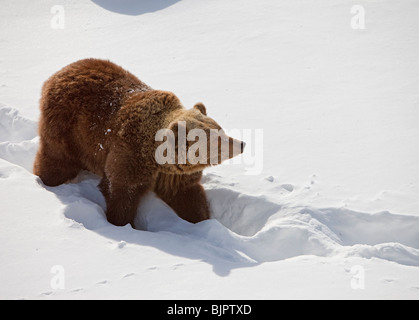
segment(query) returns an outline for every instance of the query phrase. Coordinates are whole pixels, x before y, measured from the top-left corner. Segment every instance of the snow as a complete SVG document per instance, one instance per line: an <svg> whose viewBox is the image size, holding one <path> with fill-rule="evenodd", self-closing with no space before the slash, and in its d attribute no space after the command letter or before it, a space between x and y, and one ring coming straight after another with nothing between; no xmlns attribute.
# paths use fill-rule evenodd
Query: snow
<svg viewBox="0 0 419 320"><path fill-rule="evenodd" d="M112 1L48 0L38 3L19 0L3 0L0 4L0 263L0 299L89 299L108 298L165 299L287 299L291 298L376 299L419 299L419 169L419 90L419 45L417 38L419 7L415 1L357 1L365 10L365 29L351 29L353 1L258 1L258 5L249 0ZM194 225L180 219L166 204L150 192L140 204L134 230L131 226L117 227L108 223L105 216L105 201L97 186L100 178L85 171L71 182L54 188L46 187L31 171L39 140L37 132L38 104L42 83L53 73L70 62L87 57L107 58L126 68L154 88L173 91L188 108L202 100L209 114L231 134L247 142L245 153L235 161L206 170L203 182L210 203L212 219ZM61 10L65 17L63 30L59 23Z"/></svg>

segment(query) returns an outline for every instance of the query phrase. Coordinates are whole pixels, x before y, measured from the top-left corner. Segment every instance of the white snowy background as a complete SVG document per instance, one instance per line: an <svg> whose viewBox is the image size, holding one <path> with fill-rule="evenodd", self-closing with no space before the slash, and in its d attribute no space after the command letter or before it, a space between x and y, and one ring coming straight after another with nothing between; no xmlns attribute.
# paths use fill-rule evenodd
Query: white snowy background
<svg viewBox="0 0 419 320"><path fill-rule="evenodd" d="M287 298L390 299L419 299L419 1L354 1L198 0L46 0L42 1L0 0L0 299L83 299L94 298L181 299L274 299ZM38 144L37 126L41 85L50 75L70 62L89 57L109 59L125 68L154 88L173 91L189 109L197 101L204 102L210 116L249 143L238 164L226 164L206 170L203 182L210 202L212 219L193 225L182 220L152 193L145 198L138 211L137 230L129 226L117 227L108 223L105 216L105 201L98 189L99 178L85 172L76 181L53 188L46 187L31 171ZM365 27L357 30L359 24L364 13ZM256 138L256 132L263 132L263 140Z"/></svg>

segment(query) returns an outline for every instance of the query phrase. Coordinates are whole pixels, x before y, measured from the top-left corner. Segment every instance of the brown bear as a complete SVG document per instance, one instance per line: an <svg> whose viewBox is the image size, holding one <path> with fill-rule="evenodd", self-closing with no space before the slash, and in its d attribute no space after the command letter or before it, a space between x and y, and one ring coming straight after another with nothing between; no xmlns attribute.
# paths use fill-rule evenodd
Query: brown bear
<svg viewBox="0 0 419 320"><path fill-rule="evenodd" d="M226 158L230 158L243 151L244 143L227 136L218 124L206 114L206 107L201 103L197 103L192 109L186 110L177 97L171 92L154 90L129 72L109 61L94 59L84 59L68 65L50 77L43 86L40 107L41 114L39 124L40 145L34 164L34 173L40 177L46 186L56 186L75 178L81 170L88 170L102 177L99 186L106 200L108 221L116 225L133 224L139 202L144 194L152 190L173 209L183 219L194 223L210 218L209 210L204 189L200 183L203 169L208 166L218 164ZM161 139L156 138L161 129L170 129L176 139L172 150L167 149L157 158L157 152L160 146L170 140L170 134ZM206 134L206 141L190 139L189 134L195 129L199 129ZM209 145L215 141L218 153L214 157L213 149L201 147L202 143ZM209 161L190 161L189 153L195 155L202 152L200 159ZM174 161L161 162L158 158L167 157L171 154ZM188 136L188 141L184 142L180 141L179 136L182 132ZM227 153L222 151L222 141L227 143ZM212 135L212 130L218 130L218 135ZM239 145L239 149L233 147Z"/></svg>

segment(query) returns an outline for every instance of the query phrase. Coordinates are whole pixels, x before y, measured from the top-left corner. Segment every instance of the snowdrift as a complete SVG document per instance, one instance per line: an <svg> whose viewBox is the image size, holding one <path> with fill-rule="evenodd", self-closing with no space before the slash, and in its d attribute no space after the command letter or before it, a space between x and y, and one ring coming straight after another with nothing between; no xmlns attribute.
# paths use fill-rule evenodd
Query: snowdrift
<svg viewBox="0 0 419 320"><path fill-rule="evenodd" d="M419 8L416 0L394 1L302 1L246 0L157 0L42 1L3 0L1 4L0 43L0 299L100 299L104 298L167 299L279 299L284 298L419 299L419 200L418 193L419 133L418 118L419 44L417 38ZM188 109L200 100L207 106L208 114L228 130L239 130L248 144L244 156L255 154L254 135L246 138L243 130L263 130L263 162L257 175L246 175L251 165L223 165L206 170L203 182L210 203L212 218L196 225L185 222L151 192L139 206L135 226L116 227L108 223L105 216L105 201L98 189L99 177L84 171L73 181L54 188L46 187L31 171L39 140L37 132L38 102L42 84L50 75L69 63L88 57L109 59L127 69L154 88L173 91ZM359 8L364 8L364 29L353 28L361 20Z"/></svg>
<svg viewBox="0 0 419 320"><path fill-rule="evenodd" d="M108 223L105 214L105 201L97 187L100 178L84 171L72 182L56 187L46 187L39 178L32 174L30 165L34 159L38 141L35 123L21 116L17 110L4 106L0 109L1 119L0 170L2 245L3 257L9 260L17 243L9 247L4 245L5 241L11 242L20 233L20 242L28 246L34 237L43 237L43 245L50 247L49 231L57 238L73 237L71 230L77 229L90 238L111 239L120 250L126 246L153 247L170 255L205 261L211 265L215 274L228 275L231 269L255 266L264 262L273 262L300 256L339 257L346 259L353 257L378 258L404 265L419 267L419 217L382 212L374 214L362 213L340 208L315 208L308 206L290 206L282 204L281 197L291 197L300 191L282 185L283 194L275 199L250 195L240 192L240 185L231 185L226 179L213 173L205 174L204 186L209 197L212 219L196 224L189 223L179 218L166 204L151 193L144 199L139 208L136 220L136 230L129 226L117 227ZM93 245L83 240L83 250L88 250ZM52 255L63 255L60 248Z"/></svg>

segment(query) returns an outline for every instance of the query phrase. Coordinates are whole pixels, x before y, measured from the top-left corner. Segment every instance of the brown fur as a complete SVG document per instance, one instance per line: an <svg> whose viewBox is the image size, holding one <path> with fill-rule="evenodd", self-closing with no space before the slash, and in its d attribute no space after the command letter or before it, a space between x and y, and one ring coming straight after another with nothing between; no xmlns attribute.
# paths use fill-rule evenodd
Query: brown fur
<svg viewBox="0 0 419 320"><path fill-rule="evenodd" d="M193 108L187 111L173 93L152 89L127 71L108 61L93 59L86 59L72 63L50 77L43 86L40 104L41 115L39 124L40 146L34 163L34 171L47 186L56 186L76 177L81 170L87 169L103 178L99 186L106 200L108 221L116 225L133 224L138 204L142 196L151 189L175 210L179 216L191 222L198 222L209 218L209 210L204 190L200 183L202 171L206 165L186 163L182 165L172 164L159 165L154 158L155 151L160 142L155 142L155 135L158 130L164 128L176 129L179 120L186 121L187 130L199 127L207 130L221 127L206 115L205 106L200 102Z"/></svg>

